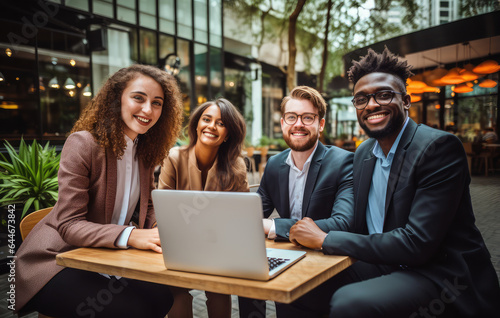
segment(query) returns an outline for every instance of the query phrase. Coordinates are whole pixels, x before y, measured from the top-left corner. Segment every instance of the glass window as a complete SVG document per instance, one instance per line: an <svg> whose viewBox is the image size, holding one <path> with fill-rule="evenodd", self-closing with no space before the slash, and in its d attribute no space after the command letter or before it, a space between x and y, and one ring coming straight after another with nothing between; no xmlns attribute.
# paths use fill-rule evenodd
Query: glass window
<svg viewBox="0 0 500 318"><path fill-rule="evenodd" d="M126 22L133 24L136 24L136 9L135 0L117 0L117 19Z"/></svg>
<svg viewBox="0 0 500 318"><path fill-rule="evenodd" d="M210 76L211 94L210 99L213 99L222 96L222 89L221 85L222 81L222 51L217 48L210 48Z"/></svg>
<svg viewBox="0 0 500 318"><path fill-rule="evenodd" d="M168 54L175 53L175 50L174 37L166 35L160 34L159 53L159 57L161 58L165 58Z"/></svg>
<svg viewBox="0 0 500 318"><path fill-rule="evenodd" d="M207 55L208 51L207 46L199 44L195 44L194 47L195 69L195 82L196 104L199 105L207 101L208 97L207 74Z"/></svg>
<svg viewBox="0 0 500 318"><path fill-rule="evenodd" d="M37 91L38 81L35 74L36 64L34 42L27 45L17 45L15 50L9 43L0 43L0 51L4 52L9 47L13 53L10 58L5 54L0 54L1 73L0 78L0 134L3 139L20 139L23 135L25 139L31 139L40 137L41 133ZM2 26L6 28L9 23L5 22ZM43 85L40 89L45 88Z"/></svg>
<svg viewBox="0 0 500 318"><path fill-rule="evenodd" d="M222 7L221 0L211 0L209 8L209 16L210 38L210 45L217 47L222 47Z"/></svg>
<svg viewBox="0 0 500 318"><path fill-rule="evenodd" d="M83 11L89 11L89 5L88 0L66 0L65 3L66 6L82 10Z"/></svg>
<svg viewBox="0 0 500 318"><path fill-rule="evenodd" d="M114 73L120 69L134 64L137 60L137 47L136 30L132 28L124 28L120 29L108 28L107 33L108 43L106 51L98 51L92 52L92 65L94 92L97 92L109 75Z"/></svg>
<svg viewBox="0 0 500 318"><path fill-rule="evenodd" d="M139 2L140 18L140 25L149 28L157 30L156 19L156 1L154 0L142 0Z"/></svg>
<svg viewBox="0 0 500 318"><path fill-rule="evenodd" d="M181 60L180 71L178 75L179 82L183 98L183 104L185 119L186 123L189 116L191 108L191 102L190 98L191 94L191 75L190 52L190 43L191 42L179 39L177 41L177 54Z"/></svg>
<svg viewBox="0 0 500 318"><path fill-rule="evenodd" d="M178 36L188 39L192 39L192 10L191 1L177 1L177 28Z"/></svg>
<svg viewBox="0 0 500 318"><path fill-rule="evenodd" d="M208 34L207 30L208 26L207 19L207 4L206 0L194 0L195 20L194 18L195 26L195 41L203 43L208 43Z"/></svg>
<svg viewBox="0 0 500 318"><path fill-rule="evenodd" d="M428 103L427 106L427 117L426 124L431 127L439 128L440 123L439 118L439 113L441 106L438 101L433 101L435 102ZM445 103L445 104L450 102L448 99Z"/></svg>
<svg viewBox="0 0 500 318"><path fill-rule="evenodd" d="M55 51L51 51L39 50L39 61L38 65L39 73L40 100L41 112L41 121L42 131L44 138L52 140L64 140L78 118L81 112L90 100L92 96L87 96L86 92L90 90L90 60L88 56L77 55L73 53L60 54ZM74 66L72 66L72 61L74 61Z"/></svg>
<svg viewBox="0 0 500 318"><path fill-rule="evenodd" d="M93 13L99 15L108 17L113 18L113 1L111 0L93 0Z"/></svg>
<svg viewBox="0 0 500 318"><path fill-rule="evenodd" d="M174 4L174 0L159 0L159 18L160 16L159 25L159 31L171 34L175 34L175 17Z"/></svg>
<svg viewBox="0 0 500 318"><path fill-rule="evenodd" d="M157 65L158 61L156 50L157 50L156 32L143 30L140 30L140 62L143 63L153 65Z"/></svg>

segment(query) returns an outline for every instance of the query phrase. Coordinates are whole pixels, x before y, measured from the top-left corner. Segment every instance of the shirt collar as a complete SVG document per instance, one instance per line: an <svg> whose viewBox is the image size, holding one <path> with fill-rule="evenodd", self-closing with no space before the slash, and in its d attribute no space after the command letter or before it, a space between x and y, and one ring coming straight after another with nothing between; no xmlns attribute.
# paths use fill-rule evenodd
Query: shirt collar
<svg viewBox="0 0 500 318"><path fill-rule="evenodd" d="M307 171L308 168L317 149L319 142L318 140L314 149L304 164L303 170L301 171ZM292 153L292 151L290 151L285 162L293 169L295 169L298 171L300 171L295 165L293 161L293 159L291 155Z"/></svg>
<svg viewBox="0 0 500 318"><path fill-rule="evenodd" d="M403 126L392 146L389 152L386 157L377 140L372 151L373 155L377 157L378 158L392 162L392 160L394 156L401 138L409 120L409 117L407 117Z"/></svg>

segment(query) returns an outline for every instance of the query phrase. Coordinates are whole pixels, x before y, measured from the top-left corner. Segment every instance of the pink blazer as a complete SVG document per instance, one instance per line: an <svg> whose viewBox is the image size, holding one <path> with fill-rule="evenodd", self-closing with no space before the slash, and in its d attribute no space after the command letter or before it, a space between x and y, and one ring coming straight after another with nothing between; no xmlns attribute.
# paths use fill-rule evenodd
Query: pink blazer
<svg viewBox="0 0 500 318"><path fill-rule="evenodd" d="M23 242L16 254L16 310L20 310L43 286L64 268L56 264L55 256L59 253L80 247L99 247L116 248L115 241L126 226L110 224L115 203L117 175L117 159L111 150L105 150L97 144L89 132L81 131L70 135L66 141L62 153L58 175L59 191L58 201L51 212L37 224ZM155 217L151 197L151 191L153 187L153 169L139 162L140 182L140 201L139 228L151 228L155 222Z"/></svg>

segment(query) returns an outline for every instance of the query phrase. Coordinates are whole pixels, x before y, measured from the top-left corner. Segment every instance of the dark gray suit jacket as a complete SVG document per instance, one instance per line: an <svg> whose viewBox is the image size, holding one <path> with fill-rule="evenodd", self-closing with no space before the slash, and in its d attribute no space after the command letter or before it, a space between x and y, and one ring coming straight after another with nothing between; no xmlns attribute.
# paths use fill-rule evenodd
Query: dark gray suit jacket
<svg viewBox="0 0 500 318"><path fill-rule="evenodd" d="M352 173L352 167L353 153L333 146L325 146L319 142L315 153L312 159L307 178L303 198L302 217L309 217L317 222L318 226L325 231L328 229L347 230L352 226L353 204ZM289 173L290 167L285 162L290 152L290 148L272 157L267 162L258 192L262 199L264 217L268 218L275 208L281 217L275 219L277 240L288 240L290 227L297 221L290 218L289 191Z"/></svg>
<svg viewBox="0 0 500 318"><path fill-rule="evenodd" d="M372 153L375 141L371 139L362 143L355 153L354 168L355 222L352 233L335 231L329 233L323 245L324 253L347 255L366 262L378 264L401 265L408 270L416 271L436 283L443 291L455 288L457 298L453 303L463 317L497 317L500 294L498 279L492 265L489 253L478 230L475 225L469 190L470 179L466 157L461 141L454 135L422 125L418 125L410 118L395 154L389 177L386 200L384 229L382 234L367 235L366 208L373 170L376 159Z"/></svg>

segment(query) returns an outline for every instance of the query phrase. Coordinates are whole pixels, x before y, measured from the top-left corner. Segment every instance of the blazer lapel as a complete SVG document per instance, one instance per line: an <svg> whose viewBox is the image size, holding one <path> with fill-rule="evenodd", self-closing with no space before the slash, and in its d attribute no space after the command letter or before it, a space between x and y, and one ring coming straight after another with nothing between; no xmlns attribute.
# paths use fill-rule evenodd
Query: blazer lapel
<svg viewBox="0 0 500 318"><path fill-rule="evenodd" d="M392 200L392 198L401 176L401 172L407 151L408 148L411 143L413 137L418 126L412 119L408 119L408 123L405 130L402 135L394 156L389 176L387 190L386 194L385 209L385 216L387 219L388 208Z"/></svg>
<svg viewBox="0 0 500 318"><path fill-rule="evenodd" d="M286 218L290 217L289 198L289 189L288 185L289 181L289 167L284 160L279 167L279 176L278 185L281 205L283 216L281 216ZM286 161L286 156L285 159Z"/></svg>
<svg viewBox="0 0 500 318"><path fill-rule="evenodd" d="M372 153L373 146L371 147L368 153L369 157L363 160L361 169L359 175L359 180L357 183L357 191L355 201L356 205L355 222L355 230L363 234L366 224L366 211L368 200L368 196L370 189L372 181L372 176L375 164L377 159Z"/></svg>
<svg viewBox="0 0 500 318"><path fill-rule="evenodd" d="M317 148L313 158L312 158L307 177L303 198L302 213L302 217L307 216L308 208L311 196L321 167L321 162L324 156L326 149L319 141Z"/></svg>
<svg viewBox="0 0 500 318"><path fill-rule="evenodd" d="M107 224L111 223L116 197L117 177L117 159L112 150L110 149L106 149L106 191L105 214L105 223Z"/></svg>

